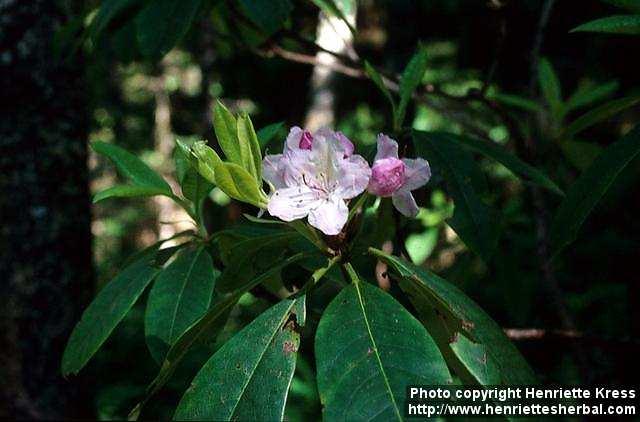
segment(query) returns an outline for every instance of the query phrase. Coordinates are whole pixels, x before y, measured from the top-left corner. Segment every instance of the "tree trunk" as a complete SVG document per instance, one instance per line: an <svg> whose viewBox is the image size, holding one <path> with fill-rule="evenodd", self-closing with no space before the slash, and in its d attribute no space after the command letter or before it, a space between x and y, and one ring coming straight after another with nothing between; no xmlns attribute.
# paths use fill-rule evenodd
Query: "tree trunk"
<svg viewBox="0 0 640 422"><path fill-rule="evenodd" d="M311 103L306 115L304 127L312 132L323 127L330 127L334 125L335 117L335 94L332 83L333 73L329 67L337 62L337 58L329 53L320 50L316 55L316 59L319 64L314 67L311 79L311 86L310 93ZM346 23L339 18L326 16L320 12L317 30L317 44L326 50L341 54L347 52L353 59L358 58L352 46L353 36ZM351 24L355 26L356 9L344 12Z"/></svg>
<svg viewBox="0 0 640 422"><path fill-rule="evenodd" d="M2 278L2 312L0 323L0 418L27 419L41 418L92 417L85 410L89 405L86 388L80 388L80 381L66 382L60 375L60 363L63 349L72 328L78 320L92 287L91 262L90 207L86 164L87 112L81 67L77 57L65 62L55 59L52 47L55 32L65 20L58 2L47 0L0 0L0 92L3 98L0 113L0 216L2 231L0 237L0 274Z"/></svg>

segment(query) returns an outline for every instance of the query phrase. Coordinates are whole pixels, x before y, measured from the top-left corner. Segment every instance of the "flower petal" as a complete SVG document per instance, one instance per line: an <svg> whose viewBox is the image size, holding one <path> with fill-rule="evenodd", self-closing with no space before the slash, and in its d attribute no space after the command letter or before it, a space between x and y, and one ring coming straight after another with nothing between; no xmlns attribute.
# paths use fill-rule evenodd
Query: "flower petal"
<svg viewBox="0 0 640 422"><path fill-rule="evenodd" d="M386 197L390 196L402 187L405 182L405 170L406 166L403 161L396 158L384 158L375 161L372 170L371 176L368 187L367 186L368 191L377 196Z"/></svg>
<svg viewBox="0 0 640 422"><path fill-rule="evenodd" d="M353 155L349 157L342 159L339 164L340 168L338 181L338 185L335 190L335 195L344 199L350 199L356 197L367 188L371 175L371 170L366 160L361 155Z"/></svg>
<svg viewBox="0 0 640 422"><path fill-rule="evenodd" d="M343 157L348 157L352 155L355 148L353 144L342 132L338 131L333 131L328 128L321 128L314 133L314 139L323 139L328 142L333 143L334 149L341 152Z"/></svg>
<svg viewBox="0 0 640 422"><path fill-rule="evenodd" d="M304 185L305 181L309 181L315 173L314 165L311 159L311 150L296 149L298 150L287 150L283 156L281 163L284 181L285 185L291 187L299 185Z"/></svg>
<svg viewBox="0 0 640 422"><path fill-rule="evenodd" d="M269 200L267 209L271 215L279 218L285 221L291 221L305 217L311 209L317 206L318 202L313 191L304 185L275 190Z"/></svg>
<svg viewBox="0 0 640 422"><path fill-rule="evenodd" d="M431 176L431 172L430 167L427 161L421 158L415 159L403 159L405 166L405 181L401 188L404 191L411 191L420 188L428 182Z"/></svg>
<svg viewBox="0 0 640 422"><path fill-rule="evenodd" d="M387 135L380 133L377 138L377 152L375 157L374 162L380 159L389 158L398 158L398 143Z"/></svg>
<svg viewBox="0 0 640 422"><path fill-rule="evenodd" d="M290 130L285 142L285 149L284 147L285 152L288 150L300 150L300 142L304 133L303 129L297 126L293 126Z"/></svg>
<svg viewBox="0 0 640 422"><path fill-rule="evenodd" d="M402 191L398 191L392 195L392 202L395 207L399 212L408 217L414 217L418 214L419 210L414 198L410 191Z"/></svg>
<svg viewBox="0 0 640 422"><path fill-rule="evenodd" d="M342 132L338 131L334 133L337 140L338 140L343 150L343 153L344 157L349 157L353 154L355 149L354 145Z"/></svg>
<svg viewBox="0 0 640 422"><path fill-rule="evenodd" d="M285 187L284 176L284 170L282 166L282 162L283 154L277 154L275 155L267 155L263 158L262 165L262 175L264 180L271 184L277 189L283 188Z"/></svg>
<svg viewBox="0 0 640 422"><path fill-rule="evenodd" d="M318 229L327 235L335 235L339 234L346 223L348 218L348 208L343 200L335 196L332 196L327 199L320 201L319 205L310 211L308 220L310 224Z"/></svg>

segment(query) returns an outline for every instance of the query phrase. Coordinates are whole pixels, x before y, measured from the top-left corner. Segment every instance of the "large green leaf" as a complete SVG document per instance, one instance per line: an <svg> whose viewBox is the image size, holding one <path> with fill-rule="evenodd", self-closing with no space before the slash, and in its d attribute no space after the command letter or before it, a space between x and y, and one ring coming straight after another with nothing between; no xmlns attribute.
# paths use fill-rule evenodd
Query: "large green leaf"
<svg viewBox="0 0 640 422"><path fill-rule="evenodd" d="M76 374L85 365L100 347L138 299L148 285L158 273L160 269L154 265L155 254L144 254L142 258L125 268L101 290L93 301L84 312L81 319L74 329L68 341L62 360L62 375Z"/></svg>
<svg viewBox="0 0 640 422"><path fill-rule="evenodd" d="M367 75L374 83L383 94L389 102L391 106L392 111L392 115L396 118L396 113L397 113L395 100L388 89L384 83L382 76L379 73L368 61L364 61L364 68Z"/></svg>
<svg viewBox="0 0 640 422"><path fill-rule="evenodd" d="M488 93L487 97L492 100L496 101L507 106L520 109L525 111L536 112L540 111L541 107L537 102L525 97L513 94L501 93Z"/></svg>
<svg viewBox="0 0 640 422"><path fill-rule="evenodd" d="M184 196L198 206L209 194L215 185L211 183L203 177L200 174L194 167L190 167L186 172L184 176L180 181L182 192Z"/></svg>
<svg viewBox="0 0 640 422"><path fill-rule="evenodd" d="M159 195L168 195L165 189L161 189L156 187L133 185L117 185L98 192L93 198L93 203L99 202L105 199L116 197L145 197Z"/></svg>
<svg viewBox="0 0 640 422"><path fill-rule="evenodd" d="M172 195L171 188L163 178L137 157L122 148L112 144L96 141L91 144L94 151L107 157L116 165L120 173L129 179L135 184L141 186L157 188L159 191L163 191L167 195Z"/></svg>
<svg viewBox="0 0 640 422"><path fill-rule="evenodd" d="M499 326L472 300L456 287L445 280L426 270L394 256L389 255L379 250L371 248L371 253L388 264L393 273L398 275L400 287L405 291L416 308L427 329L433 335L451 366L465 382L476 383L483 385L499 384L524 385L536 383L535 375L527 363Z"/></svg>
<svg viewBox="0 0 640 422"><path fill-rule="evenodd" d="M629 34L633 35L640 34L640 15L614 15L585 23L571 30L570 32L595 32L621 34Z"/></svg>
<svg viewBox="0 0 640 422"><path fill-rule="evenodd" d="M558 144L562 152L569 162L581 171L585 171L602 152L604 148L597 144L592 142L576 141L569 139L562 139Z"/></svg>
<svg viewBox="0 0 640 422"><path fill-rule="evenodd" d="M227 264L217 284L216 290L220 292L228 292L243 284L257 274L268 270L272 266L274 261L281 257L287 250L287 246L291 243L300 238L299 234L292 231L277 230L272 233L266 234L262 236L251 237L247 239L236 243L231 247L225 248L224 255L227 260Z"/></svg>
<svg viewBox="0 0 640 422"><path fill-rule="evenodd" d="M420 46L417 51L407 65L401 77L399 87L400 100L398 105L395 123L398 128L403 124L407 107L415 91L422 82L423 77L428 65L426 48Z"/></svg>
<svg viewBox="0 0 640 422"><path fill-rule="evenodd" d="M551 226L551 240L553 251L552 256L556 255L576 238L580 227L620 173L640 152L640 126L637 126L625 136L605 149L603 153L585 170L569 189L565 198L556 213Z"/></svg>
<svg viewBox="0 0 640 422"><path fill-rule="evenodd" d="M191 148L198 142L196 138L176 139L177 148L174 151L174 157L176 169L176 175L184 197L193 202L197 209L201 207L203 200L207 197L215 185L203 177L198 170L198 162L194 157Z"/></svg>
<svg viewBox="0 0 640 422"><path fill-rule="evenodd" d="M231 197L238 200L249 203L258 207L266 207L267 198L263 192L259 183L251 174L240 165L230 162L223 162L215 151L203 142L197 142L192 146L192 151L196 158L196 165L199 173L206 179L214 183L224 192Z"/></svg>
<svg viewBox="0 0 640 422"><path fill-rule="evenodd" d="M256 179L246 170L240 166L234 163L222 162L215 166L215 175L216 185L224 192L231 197L238 200L249 203L257 207L266 208L267 199Z"/></svg>
<svg viewBox="0 0 640 422"><path fill-rule="evenodd" d="M499 224L495 211L485 205L478 194L486 189L484 176L470 154L457 143L439 133L417 131L413 130L414 145L418 154L430 162L434 174L442 176L455 205L453 217L447 221L470 249L488 263L497 245Z"/></svg>
<svg viewBox="0 0 640 422"><path fill-rule="evenodd" d="M623 110L628 108L640 102L640 95L635 95L633 96L613 100L585 113L572 122L562 133L562 137L567 138L571 138L582 131L598 123L606 120Z"/></svg>
<svg viewBox="0 0 640 422"><path fill-rule="evenodd" d="M215 173L215 167L223 162L216 152L203 141L199 141L194 143L190 149L195 158L195 167L203 178L212 183L216 184Z"/></svg>
<svg viewBox="0 0 640 422"><path fill-rule="evenodd" d="M102 33L114 19L121 15L126 11L142 4L143 0L105 0L100 3L100 7L87 30L89 35L95 39L99 37Z"/></svg>
<svg viewBox="0 0 640 422"><path fill-rule="evenodd" d="M142 53L148 57L158 58L166 54L182 39L189 29L203 0L153 0L141 11L136 18L137 39Z"/></svg>
<svg viewBox="0 0 640 422"><path fill-rule="evenodd" d="M595 87L590 84L582 86L575 91L567 101L564 108L565 113L575 110L605 99L613 94L619 87L619 83L616 81L612 81Z"/></svg>
<svg viewBox="0 0 640 422"><path fill-rule="evenodd" d="M250 20L255 24L267 35L271 35L282 27L292 11L293 6L289 0L239 0L243 11Z"/></svg>
<svg viewBox="0 0 640 422"><path fill-rule="evenodd" d="M285 299L265 312L221 347L201 369L180 401L174 416L175 420L267 420L274 421L283 419L286 399L295 368L297 353L300 341L299 327L305 324L305 296L291 300Z"/></svg>
<svg viewBox="0 0 640 422"><path fill-rule="evenodd" d="M452 381L450 374L438 348L423 326L389 294L378 288L361 281L352 273L353 283L341 291L324 311L317 330L315 344L318 387L323 408L324 419L330 421L373 420L403 420L407 385L449 385Z"/></svg>
<svg viewBox="0 0 640 422"><path fill-rule="evenodd" d="M237 120L230 111L226 108L222 102L217 101L213 111L213 122L215 134L219 144L227 159L228 160L239 165L243 164L242 154L237 136Z"/></svg>
<svg viewBox="0 0 640 422"><path fill-rule="evenodd" d="M193 345L201 341L206 337L211 340L224 326L230 310L238 301L243 294L281 272L284 267L298 262L308 257L308 253L299 253L275 264L268 270L239 287L231 293L215 297L207 313L190 327L179 337L168 351L157 375L148 387L145 396L141 402L137 404L130 414L130 418L137 419L144 405L165 385Z"/></svg>
<svg viewBox="0 0 640 422"><path fill-rule="evenodd" d="M210 305L215 282L220 273L213 266L212 259L203 247L183 251L171 264L160 273L151 290L148 299L145 317L145 333L148 347L157 362L161 362L169 348L191 325L204 315Z"/></svg>
<svg viewBox="0 0 640 422"><path fill-rule="evenodd" d="M563 104L560 81L550 62L545 58L541 58L538 67L538 81L543 95L546 101L549 106L554 117L559 114Z"/></svg>
<svg viewBox="0 0 640 422"><path fill-rule="evenodd" d="M434 132L441 140L447 139L450 142L457 142L473 151L477 152L497 161L513 172L517 176L534 183L562 196L563 194L562 190L542 172L534 167L524 162L500 145L478 138L474 138L443 132Z"/></svg>
<svg viewBox="0 0 640 422"><path fill-rule="evenodd" d="M257 136L252 123L248 115L242 113L237 120L237 135L238 141L241 147L243 167L259 181L262 180L261 172L262 160L260 147Z"/></svg>
<svg viewBox="0 0 640 422"><path fill-rule="evenodd" d="M266 126L258 130L257 135L261 150L265 151L267 147L275 137L279 134L281 130L284 126L284 122L277 122Z"/></svg>

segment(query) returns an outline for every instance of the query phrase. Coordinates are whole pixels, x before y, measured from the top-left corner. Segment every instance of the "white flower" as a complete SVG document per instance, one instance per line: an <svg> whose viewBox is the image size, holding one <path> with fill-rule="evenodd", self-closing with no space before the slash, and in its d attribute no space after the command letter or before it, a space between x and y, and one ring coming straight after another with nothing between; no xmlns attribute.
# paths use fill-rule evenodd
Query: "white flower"
<svg viewBox="0 0 640 422"><path fill-rule="evenodd" d="M348 220L348 207L344 201L355 197L366 189L371 173L368 163L360 155L353 155L353 145L343 134L323 129L312 135L294 126L286 140L283 154L267 155L263 161L263 178L275 188L275 192L270 197L267 208L270 214L286 221L291 221L308 216L309 223L328 235L338 235Z"/></svg>

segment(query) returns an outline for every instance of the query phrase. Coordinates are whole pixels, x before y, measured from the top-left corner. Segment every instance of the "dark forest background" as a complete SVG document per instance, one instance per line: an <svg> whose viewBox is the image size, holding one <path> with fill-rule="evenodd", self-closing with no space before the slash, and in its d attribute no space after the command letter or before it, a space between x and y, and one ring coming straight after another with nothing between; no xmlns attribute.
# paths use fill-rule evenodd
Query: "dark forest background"
<svg viewBox="0 0 640 422"><path fill-rule="evenodd" d="M92 206L90 195L119 179L110 163L88 151L90 140L114 143L136 153L165 176L172 177L174 137L194 136L214 141L210 106L219 98L234 111L248 111L257 128L283 120L287 126L304 124L316 94L311 83L314 66L281 55L271 42L249 46L238 41L224 19L235 9L221 1L201 10L179 45L161 58L143 58L123 32L77 45L79 27L99 3L95 1L0 1L0 274L2 278L2 316L0 320L0 418L124 418L157 370L143 339L143 309L134 309L80 376L64 380L58 368L67 336L95 292L117 272L130 254L190 225L170 203L155 199L115 199ZM417 194L422 213L411 225L404 247L412 260L446 276L474 298L505 329L544 383L577 384L638 383L636 355L640 350L640 296L637 270L640 248L640 163L636 159L620 176L581 229L577 240L551 265L544 260L546 228L560 198L533 192L494 162L480 161L489 174L489 201L502 212L502 234L495 256L487 265L467 250L444 221L452 209L444 188L433 183ZM631 108L586 131L570 144L553 144L554 116L547 112L525 113L517 109L508 112L528 127L526 143L521 146L502 122L488 115L472 97L488 81L489 93L516 94L542 104L533 61L545 56L557 71L565 98L581 87L617 82L613 98L637 92L639 37L568 32L583 22L616 12L616 8L598 1L421 0L381 1L358 1L357 32L352 44L358 55L389 72L400 72L421 42L428 51L430 63L424 81L447 95L433 94L434 103L410 106L414 128L467 132L480 130L543 170L562 187L568 186L603 148L615 141L638 121L640 107ZM388 106L371 81L334 72L330 86L334 126L361 143L372 145L378 132L388 129ZM320 411L314 384L312 350L303 349L286 410L289 419L317 418ZM275 36L278 46L312 57L316 53L286 39L286 32L314 38L318 22L318 9L308 2L296 1L287 27ZM209 226L214 230L238 220L241 208L216 189L205 206ZM226 330L231 334L269 305L258 293L242 300ZM156 409L158 416L170 409L194 372L173 379L163 397L168 409ZM541 29L541 13L550 5L548 20ZM126 25L126 15L113 25Z"/></svg>

